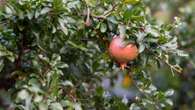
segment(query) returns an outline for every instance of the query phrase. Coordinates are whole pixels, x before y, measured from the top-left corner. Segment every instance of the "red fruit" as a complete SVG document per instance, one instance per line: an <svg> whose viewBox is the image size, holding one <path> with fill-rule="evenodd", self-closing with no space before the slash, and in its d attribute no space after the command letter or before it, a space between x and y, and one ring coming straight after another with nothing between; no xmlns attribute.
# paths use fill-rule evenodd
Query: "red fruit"
<svg viewBox="0 0 195 110"><path fill-rule="evenodd" d="M132 60L136 59L136 58L138 55L138 49L135 44L131 43L130 43L126 45L125 46L124 39L122 37L118 36L114 36L109 46L109 53L111 56L112 57L120 64L120 67L123 71L124 69L127 65L128 62Z"/></svg>

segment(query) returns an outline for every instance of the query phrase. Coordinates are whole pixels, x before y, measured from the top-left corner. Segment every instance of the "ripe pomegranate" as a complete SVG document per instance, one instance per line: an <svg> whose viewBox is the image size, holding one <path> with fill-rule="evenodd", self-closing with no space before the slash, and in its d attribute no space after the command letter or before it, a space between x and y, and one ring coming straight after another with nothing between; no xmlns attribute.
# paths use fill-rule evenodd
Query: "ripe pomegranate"
<svg viewBox="0 0 195 110"><path fill-rule="evenodd" d="M117 36L115 35L112 40L109 46L109 52L110 56L114 58L119 64L121 69L124 70L124 69L127 65L128 62L135 59L138 55L138 49L136 45L132 43L130 43L126 45L124 41L124 38L120 36Z"/></svg>

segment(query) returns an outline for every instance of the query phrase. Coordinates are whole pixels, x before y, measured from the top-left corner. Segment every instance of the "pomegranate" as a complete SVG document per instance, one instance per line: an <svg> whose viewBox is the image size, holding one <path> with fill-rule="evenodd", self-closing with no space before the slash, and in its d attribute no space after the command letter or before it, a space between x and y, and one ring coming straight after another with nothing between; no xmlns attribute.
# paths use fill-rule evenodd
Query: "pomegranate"
<svg viewBox="0 0 195 110"><path fill-rule="evenodd" d="M117 36L115 35L112 40L109 46L109 52L110 56L114 58L119 64L121 69L124 70L124 69L127 65L128 62L135 59L138 55L138 49L136 45L132 43L130 43L126 45L124 41L124 38L120 36Z"/></svg>

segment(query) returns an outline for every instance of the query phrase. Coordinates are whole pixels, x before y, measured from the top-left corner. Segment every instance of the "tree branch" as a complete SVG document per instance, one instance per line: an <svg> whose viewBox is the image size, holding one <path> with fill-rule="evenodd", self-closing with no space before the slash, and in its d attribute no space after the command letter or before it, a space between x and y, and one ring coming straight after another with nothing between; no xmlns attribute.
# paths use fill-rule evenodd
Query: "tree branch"
<svg viewBox="0 0 195 110"><path fill-rule="evenodd" d="M118 4L114 4L111 9L106 11L103 15L98 15L100 16L91 14L92 17L99 19L106 19L111 13L112 15L113 10L114 12L117 7L118 6L120 6Z"/></svg>

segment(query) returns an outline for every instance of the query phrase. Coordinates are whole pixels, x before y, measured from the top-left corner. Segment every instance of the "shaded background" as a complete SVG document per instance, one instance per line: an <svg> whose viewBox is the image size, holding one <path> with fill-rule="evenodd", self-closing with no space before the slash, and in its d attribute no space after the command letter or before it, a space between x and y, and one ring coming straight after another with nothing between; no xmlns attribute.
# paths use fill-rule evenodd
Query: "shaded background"
<svg viewBox="0 0 195 110"><path fill-rule="evenodd" d="M175 16L180 17L182 20L183 24L179 28L176 33L179 38L179 47L187 52L188 52L189 56L188 58L177 58L177 60L180 64L184 70L183 70L182 74L180 74L173 76L171 73L170 69L166 66L159 70L158 69L158 73L153 73L153 80L155 85L159 88L163 90L165 90L169 88L173 88L175 90L175 94L172 98L174 103L174 107L171 109L178 110L194 110L195 108L195 50L194 52L195 44L195 1L193 0L145 0L147 5L151 8L151 12L152 14L156 19L159 23L169 23L173 21Z"/></svg>

